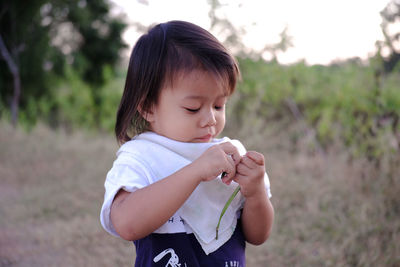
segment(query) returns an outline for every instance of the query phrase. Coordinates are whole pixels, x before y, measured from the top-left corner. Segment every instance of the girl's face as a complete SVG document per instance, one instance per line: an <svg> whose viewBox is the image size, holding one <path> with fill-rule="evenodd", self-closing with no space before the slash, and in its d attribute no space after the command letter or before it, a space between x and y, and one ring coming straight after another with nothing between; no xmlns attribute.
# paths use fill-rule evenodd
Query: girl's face
<svg viewBox="0 0 400 267"><path fill-rule="evenodd" d="M151 130L158 134L177 141L194 143L205 142L209 142L223 130L225 123L225 104L227 100L226 90L216 80L212 75L207 72L195 70L188 74L180 75L173 83L173 87L169 86L162 89L159 98L158 102L149 113L144 114L146 119L150 124Z"/></svg>

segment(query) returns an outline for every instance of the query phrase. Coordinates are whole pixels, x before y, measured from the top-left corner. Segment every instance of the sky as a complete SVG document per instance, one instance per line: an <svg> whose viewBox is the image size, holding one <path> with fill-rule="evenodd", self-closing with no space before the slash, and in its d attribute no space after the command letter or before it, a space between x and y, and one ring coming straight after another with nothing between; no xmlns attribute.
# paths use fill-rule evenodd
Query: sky
<svg viewBox="0 0 400 267"><path fill-rule="evenodd" d="M264 47L278 42L280 34L286 26L291 37L293 46L284 53L278 55L278 61L283 64L289 64L303 59L309 64L328 64L333 61L355 57L366 58L375 53L375 41L384 39L380 28L381 20L380 12L390 0L262 0L219 0L222 5L217 14L221 18L226 18L238 28L244 29L245 33L242 37L242 43L254 51L259 51ZM115 4L114 12L126 14L128 23L138 22L146 26L171 20L185 20L196 24L208 30L210 29L210 20L208 14L210 7L207 0L112 0ZM134 27L130 25L124 34L124 38L131 49L140 35L136 32ZM212 32L220 40L217 32ZM268 54L263 55L268 59Z"/></svg>

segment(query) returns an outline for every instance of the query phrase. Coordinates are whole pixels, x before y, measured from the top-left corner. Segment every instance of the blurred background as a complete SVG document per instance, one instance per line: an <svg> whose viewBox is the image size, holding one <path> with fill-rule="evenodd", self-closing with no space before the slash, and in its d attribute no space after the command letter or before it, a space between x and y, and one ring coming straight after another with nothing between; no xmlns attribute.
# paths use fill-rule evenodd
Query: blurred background
<svg viewBox="0 0 400 267"><path fill-rule="evenodd" d="M247 266L400 266L400 0L357 1L246 1L201 0L197 1L123 0L73 0L67 1L23 0L2 0L0 6L0 266L132 266L135 256L133 244L110 236L100 227L99 214L104 194L103 183L115 157L118 146L113 134L116 112L124 86L130 51L138 37L152 25L174 19L186 20L197 24L210 31L233 52L239 62L243 78L227 105L227 125L223 134L241 140L248 149L254 149L265 154L272 190L276 218L271 238L264 244L258 247L247 245Z"/></svg>

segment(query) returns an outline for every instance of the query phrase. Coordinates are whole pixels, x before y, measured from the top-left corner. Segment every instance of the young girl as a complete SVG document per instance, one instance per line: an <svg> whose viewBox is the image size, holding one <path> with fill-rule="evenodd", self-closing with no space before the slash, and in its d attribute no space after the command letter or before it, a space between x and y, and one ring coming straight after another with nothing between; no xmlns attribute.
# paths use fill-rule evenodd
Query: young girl
<svg viewBox="0 0 400 267"><path fill-rule="evenodd" d="M246 152L240 142L228 138L216 139L225 126L225 105L229 96L233 93L239 73L237 63L217 39L205 30L191 23L180 21L172 21L154 26L138 40L131 55L125 87L118 112L115 132L121 146L117 153L117 158L107 176L105 184L106 191L101 213L101 223L108 232L127 240L133 240L136 247L136 266L245 266L245 241L254 244L262 244L269 237L274 215L273 208L270 202L269 180L265 172L264 156L254 151ZM218 224L223 207L239 184L240 190Z"/></svg>

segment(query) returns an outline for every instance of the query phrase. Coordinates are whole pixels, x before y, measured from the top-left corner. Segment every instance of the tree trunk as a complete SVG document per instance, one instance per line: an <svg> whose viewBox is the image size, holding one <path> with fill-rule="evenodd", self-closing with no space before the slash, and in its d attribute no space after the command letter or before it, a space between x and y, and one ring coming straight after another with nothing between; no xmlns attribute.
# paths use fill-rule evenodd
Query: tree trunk
<svg viewBox="0 0 400 267"><path fill-rule="evenodd" d="M6 62L9 69L13 77L13 85L14 89L13 96L11 103L11 121L13 126L15 127L17 123L18 117L19 102L21 91L21 85L19 69L17 65L14 61L5 44L1 35L0 36L0 51L3 58Z"/></svg>

